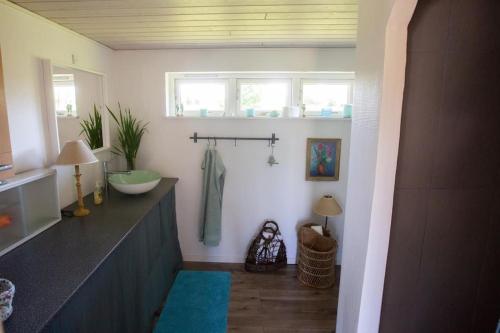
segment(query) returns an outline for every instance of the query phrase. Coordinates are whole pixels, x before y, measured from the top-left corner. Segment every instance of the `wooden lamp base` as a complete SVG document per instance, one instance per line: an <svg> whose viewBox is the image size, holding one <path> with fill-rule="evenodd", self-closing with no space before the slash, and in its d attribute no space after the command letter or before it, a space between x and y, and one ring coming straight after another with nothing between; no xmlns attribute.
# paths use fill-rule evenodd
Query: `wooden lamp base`
<svg viewBox="0 0 500 333"><path fill-rule="evenodd" d="M74 216L79 217L81 217L86 216L90 214L90 210L83 207L79 207L73 211Z"/></svg>
<svg viewBox="0 0 500 333"><path fill-rule="evenodd" d="M81 189L81 185L80 181L81 173L80 175L79 165L75 165L75 175L77 191L78 203L78 207L73 211L74 216L81 217L86 216L90 214L90 210L84 207L83 197Z"/></svg>

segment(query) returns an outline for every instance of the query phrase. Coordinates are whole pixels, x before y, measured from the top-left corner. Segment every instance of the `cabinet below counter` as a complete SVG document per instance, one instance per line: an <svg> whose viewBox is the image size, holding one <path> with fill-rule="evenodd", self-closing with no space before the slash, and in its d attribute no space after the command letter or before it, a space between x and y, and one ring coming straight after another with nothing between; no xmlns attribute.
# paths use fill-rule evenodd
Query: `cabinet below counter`
<svg viewBox="0 0 500 333"><path fill-rule="evenodd" d="M143 195L131 196L112 191L101 206L93 206L91 194L85 198L86 206L90 208L92 214L83 218L74 217L70 218L65 217L58 223L0 258L0 277L11 281L17 286L13 304L14 310L11 316L4 324L7 333L20 332L151 332L154 314L161 306L182 264L182 256L178 239L175 206L175 186L177 179L164 178L155 189Z"/></svg>

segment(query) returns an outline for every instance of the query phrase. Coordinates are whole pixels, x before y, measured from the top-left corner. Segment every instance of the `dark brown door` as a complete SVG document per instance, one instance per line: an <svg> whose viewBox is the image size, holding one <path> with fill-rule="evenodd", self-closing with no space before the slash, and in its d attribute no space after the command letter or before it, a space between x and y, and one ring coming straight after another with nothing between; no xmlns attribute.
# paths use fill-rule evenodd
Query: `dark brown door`
<svg viewBox="0 0 500 333"><path fill-rule="evenodd" d="M494 332L500 317L500 27L500 0L420 0L409 28L407 69L393 215L380 328L381 332L427 333L438 332Z"/></svg>

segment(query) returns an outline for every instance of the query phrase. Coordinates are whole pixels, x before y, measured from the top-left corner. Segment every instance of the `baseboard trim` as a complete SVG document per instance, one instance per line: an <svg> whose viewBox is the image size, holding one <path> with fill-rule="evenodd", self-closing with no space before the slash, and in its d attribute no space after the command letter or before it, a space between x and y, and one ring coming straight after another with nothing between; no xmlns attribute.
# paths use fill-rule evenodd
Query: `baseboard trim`
<svg viewBox="0 0 500 333"><path fill-rule="evenodd" d="M213 256L199 255L183 254L183 260L185 261L196 262L202 262L225 263L244 263L245 259L240 257L234 256ZM296 264L296 258L294 257L292 258L288 258L287 263L290 264Z"/></svg>

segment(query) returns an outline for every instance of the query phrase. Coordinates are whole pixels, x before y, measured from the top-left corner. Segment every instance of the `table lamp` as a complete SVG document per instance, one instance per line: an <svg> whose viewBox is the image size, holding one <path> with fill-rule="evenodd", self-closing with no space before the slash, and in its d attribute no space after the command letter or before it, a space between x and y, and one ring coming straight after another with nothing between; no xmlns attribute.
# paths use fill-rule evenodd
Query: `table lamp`
<svg viewBox="0 0 500 333"><path fill-rule="evenodd" d="M86 146L82 140L75 140L66 142L57 159L55 165L75 165L75 174L78 202L78 206L74 212L74 216L80 217L89 215L90 211L84 207L83 197L82 195L80 179L81 176L80 171L80 164L88 164L97 162L97 159L90 149Z"/></svg>
<svg viewBox="0 0 500 333"><path fill-rule="evenodd" d="M317 202L312 211L317 215L325 217L325 229L327 229L328 217L338 215L342 213L342 209L338 203L333 196L329 195L325 195Z"/></svg>

